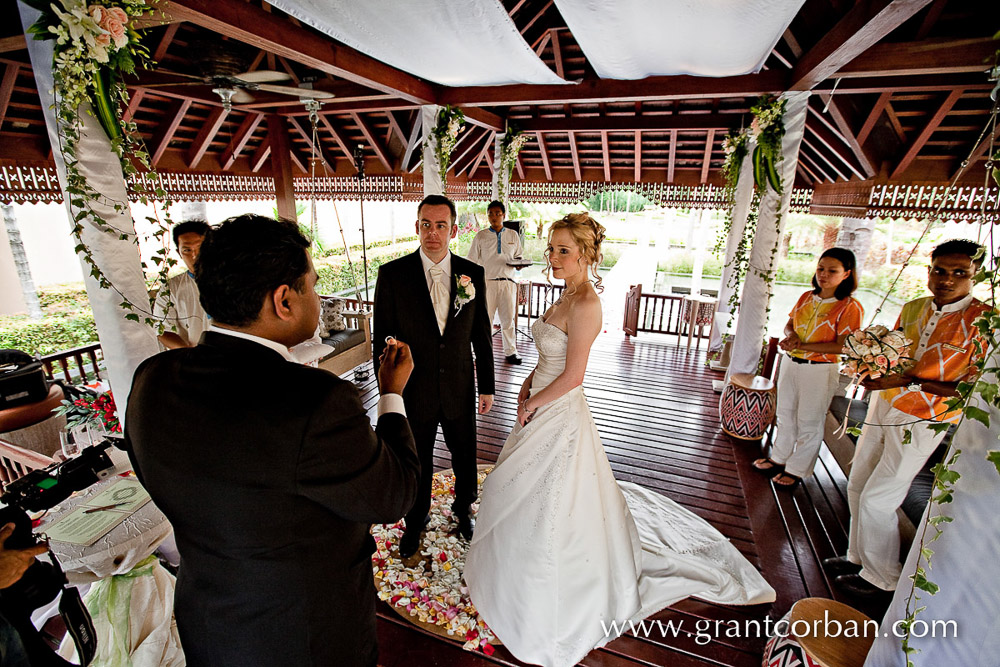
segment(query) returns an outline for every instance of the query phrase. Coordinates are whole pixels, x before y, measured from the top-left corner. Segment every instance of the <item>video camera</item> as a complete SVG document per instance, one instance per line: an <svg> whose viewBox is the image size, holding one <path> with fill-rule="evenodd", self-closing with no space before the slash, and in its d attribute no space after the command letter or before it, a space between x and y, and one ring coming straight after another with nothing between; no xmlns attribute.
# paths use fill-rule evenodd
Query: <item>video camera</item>
<svg viewBox="0 0 1000 667"><path fill-rule="evenodd" d="M3 546L9 549L23 549L37 544L28 512L48 510L78 491L127 469L125 454L116 448L111 440L104 441L86 448L76 457L30 473L8 484L0 500L5 506L0 509L0 526L13 522L15 530ZM96 640L91 619L76 588L67 587L67 580L56 559L50 554L52 563L36 560L17 583L0 591L0 612L19 632L32 665L70 665L54 653L36 631L30 620L31 613L37 608L50 602L62 591L60 612L75 643L83 666L89 664L96 653Z"/></svg>

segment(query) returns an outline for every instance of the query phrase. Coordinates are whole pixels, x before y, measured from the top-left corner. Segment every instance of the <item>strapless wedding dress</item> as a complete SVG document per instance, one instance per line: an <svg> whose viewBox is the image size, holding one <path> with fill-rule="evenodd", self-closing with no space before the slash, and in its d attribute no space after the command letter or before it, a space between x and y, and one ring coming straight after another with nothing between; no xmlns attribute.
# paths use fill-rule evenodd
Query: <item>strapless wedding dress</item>
<svg viewBox="0 0 1000 667"><path fill-rule="evenodd" d="M702 519L663 496L633 484L615 480L581 386L540 408L527 426L515 426L483 488L474 537L469 548L464 575L472 601L483 619L515 657L522 661L553 667L574 665L590 651L617 637L606 632L612 622L639 621L688 596L725 604L755 604L775 601L775 591L727 539ZM532 327L539 358L530 392L537 393L563 372L568 335L540 318Z"/></svg>

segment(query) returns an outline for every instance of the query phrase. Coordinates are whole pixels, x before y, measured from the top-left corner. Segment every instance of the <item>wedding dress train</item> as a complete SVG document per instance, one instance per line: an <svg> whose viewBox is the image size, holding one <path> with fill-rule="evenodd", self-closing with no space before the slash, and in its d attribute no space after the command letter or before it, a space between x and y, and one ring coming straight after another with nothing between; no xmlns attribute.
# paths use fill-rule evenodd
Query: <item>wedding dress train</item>
<svg viewBox="0 0 1000 667"><path fill-rule="evenodd" d="M615 481L581 386L540 408L525 427L516 426L506 441L496 466L485 480L475 533L467 556L464 576L478 613L517 659L554 667L575 664L589 652L618 636L608 632L611 622L638 621L682 599L693 595L708 601L727 604L754 604L774 601L776 593L728 540L702 519L663 496L633 484ZM537 393L563 371L568 335L540 318L531 328L540 357L530 391Z"/></svg>

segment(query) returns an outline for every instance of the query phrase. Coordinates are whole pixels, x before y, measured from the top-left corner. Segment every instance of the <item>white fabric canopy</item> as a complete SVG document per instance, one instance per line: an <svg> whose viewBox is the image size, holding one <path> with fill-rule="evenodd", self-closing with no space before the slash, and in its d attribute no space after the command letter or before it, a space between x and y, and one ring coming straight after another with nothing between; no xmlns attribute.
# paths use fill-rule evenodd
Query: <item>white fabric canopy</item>
<svg viewBox="0 0 1000 667"><path fill-rule="evenodd" d="M740 303L740 319L734 339L732 355L726 378L733 373L755 373L760 359L762 340L766 333L767 318L766 309L770 294L769 284L754 270L768 267L775 242L782 235L787 217L800 146L804 134L809 92L791 92L782 95L787 101L784 123L786 132L782 141L782 160L777 167L785 185L783 195L779 197L772 188L768 188L762 199L756 232L750 255L750 267L745 278ZM775 223L779 210L781 215L780 228ZM772 266L770 272L772 278L776 273L776 266ZM779 312L778 317L784 318L785 314Z"/></svg>
<svg viewBox="0 0 1000 667"><path fill-rule="evenodd" d="M271 4L350 47L404 71L440 84L452 86L498 85L519 83L542 84L563 83L530 48L501 4L495 0L468 0L464 2L449 0L411 0L407 2L388 0L274 0Z"/></svg>
<svg viewBox="0 0 1000 667"><path fill-rule="evenodd" d="M805 0L613 0L555 0L556 5L587 58L601 78L622 79L639 79L656 75L691 75L721 77L757 72Z"/></svg>

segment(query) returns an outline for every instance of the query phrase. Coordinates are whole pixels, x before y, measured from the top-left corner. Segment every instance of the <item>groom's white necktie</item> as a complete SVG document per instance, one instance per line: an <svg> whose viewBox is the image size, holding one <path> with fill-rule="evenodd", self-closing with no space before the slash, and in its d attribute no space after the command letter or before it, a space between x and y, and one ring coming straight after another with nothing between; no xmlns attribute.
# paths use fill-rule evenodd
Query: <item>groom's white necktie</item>
<svg viewBox="0 0 1000 667"><path fill-rule="evenodd" d="M430 294L436 317L439 328L441 334L443 334L447 319L450 294L444 283L445 272L438 265L433 265L428 270L431 279Z"/></svg>

